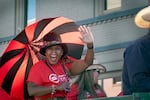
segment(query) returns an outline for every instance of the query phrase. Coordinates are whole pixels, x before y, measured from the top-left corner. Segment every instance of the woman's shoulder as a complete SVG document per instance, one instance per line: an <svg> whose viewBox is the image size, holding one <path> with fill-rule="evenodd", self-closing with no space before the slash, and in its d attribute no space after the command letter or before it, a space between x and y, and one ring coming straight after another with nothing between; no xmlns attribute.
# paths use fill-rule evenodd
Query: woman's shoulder
<svg viewBox="0 0 150 100"><path fill-rule="evenodd" d="M66 64L71 63L77 60L77 59L70 56L66 56L64 59Z"/></svg>
<svg viewBox="0 0 150 100"><path fill-rule="evenodd" d="M40 60L34 64L33 65L32 67L38 67L46 65L45 64L45 60Z"/></svg>

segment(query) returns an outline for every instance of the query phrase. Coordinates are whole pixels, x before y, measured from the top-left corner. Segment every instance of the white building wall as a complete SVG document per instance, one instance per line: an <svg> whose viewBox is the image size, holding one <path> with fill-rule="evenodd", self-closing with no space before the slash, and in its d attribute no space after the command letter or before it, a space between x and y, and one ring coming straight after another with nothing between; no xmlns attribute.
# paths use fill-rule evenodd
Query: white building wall
<svg viewBox="0 0 150 100"><path fill-rule="evenodd" d="M36 16L37 20L42 19L40 18L50 17L63 16L69 18L70 18L76 21L83 20L88 18L92 18L93 16L93 9L94 7L93 0L37 0L36 12Z"/></svg>
<svg viewBox="0 0 150 100"><path fill-rule="evenodd" d="M91 28L93 32L95 40L95 47L99 47L113 44L121 43L134 40L137 38L138 38L145 34L146 30L139 29L134 23L134 18L133 17L127 18L119 20L120 19L113 21L102 24L97 24L93 26L91 26Z"/></svg>
<svg viewBox="0 0 150 100"><path fill-rule="evenodd" d="M134 9L132 8L140 7L142 5L147 5L148 4L148 0L122 0L122 8L121 6L122 10Z"/></svg>
<svg viewBox="0 0 150 100"><path fill-rule="evenodd" d="M135 26L134 22L134 18L132 16L131 18L119 20L117 20L113 22L101 24L99 25L91 26L91 30L92 29L95 41L95 48L117 44L125 42L132 41L142 36L147 33L147 30L141 29ZM122 65L123 55L124 49L115 49L117 50L113 50L101 52L95 54L95 59L100 63L105 65L109 71L112 70L114 70L114 67L116 67L116 69L121 69Z"/></svg>
<svg viewBox="0 0 150 100"><path fill-rule="evenodd" d="M1 11L0 18L0 25L1 23L0 28L0 38L3 38L14 35L15 33L15 25L14 27L15 23L15 19L16 21L15 16L15 4L13 0L0 0L0 13ZM0 43L0 56L1 56L6 47L8 43L8 41L4 41L3 43Z"/></svg>
<svg viewBox="0 0 150 100"><path fill-rule="evenodd" d="M3 42L5 43L0 43L0 57L2 55L8 44L8 42Z"/></svg>
<svg viewBox="0 0 150 100"><path fill-rule="evenodd" d="M0 16L0 23L1 23L0 27L1 25L0 30L0 38L9 36L14 34L15 30L14 23L15 25L15 15L14 17L15 13L15 5L14 0L0 0L0 13L1 11Z"/></svg>

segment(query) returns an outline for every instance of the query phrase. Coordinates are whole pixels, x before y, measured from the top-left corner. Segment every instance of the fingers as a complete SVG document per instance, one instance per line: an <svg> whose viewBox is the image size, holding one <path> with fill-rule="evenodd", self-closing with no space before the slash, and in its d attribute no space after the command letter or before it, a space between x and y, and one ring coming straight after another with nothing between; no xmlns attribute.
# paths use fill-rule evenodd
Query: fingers
<svg viewBox="0 0 150 100"><path fill-rule="evenodd" d="M80 34L81 32L82 37L79 38L85 43L92 43L94 40L93 35L89 27L87 27L84 25L82 26L79 27Z"/></svg>
<svg viewBox="0 0 150 100"><path fill-rule="evenodd" d="M87 27L84 25L79 27L79 31L83 34L86 34L91 32L89 27Z"/></svg>

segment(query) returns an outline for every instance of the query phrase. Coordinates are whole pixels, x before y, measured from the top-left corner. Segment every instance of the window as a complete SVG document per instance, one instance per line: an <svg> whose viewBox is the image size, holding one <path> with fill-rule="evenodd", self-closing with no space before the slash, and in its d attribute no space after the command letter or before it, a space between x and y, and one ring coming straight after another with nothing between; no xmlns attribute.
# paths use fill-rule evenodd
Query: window
<svg viewBox="0 0 150 100"><path fill-rule="evenodd" d="M94 11L94 16L98 16L110 13L115 12L119 10L120 10L120 9L122 5L120 4L122 4L121 1L123 0L95 0L94 5L94 9L95 13Z"/></svg>
<svg viewBox="0 0 150 100"><path fill-rule="evenodd" d="M104 10L108 10L117 8L121 7L121 0L105 0L104 3L105 7L104 5Z"/></svg>

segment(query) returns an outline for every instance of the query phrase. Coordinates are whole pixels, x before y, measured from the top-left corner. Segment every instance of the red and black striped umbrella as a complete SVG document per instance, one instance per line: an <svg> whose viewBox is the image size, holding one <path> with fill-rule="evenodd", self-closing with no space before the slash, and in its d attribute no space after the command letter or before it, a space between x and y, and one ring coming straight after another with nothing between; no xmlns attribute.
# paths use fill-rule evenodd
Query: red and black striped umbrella
<svg viewBox="0 0 150 100"><path fill-rule="evenodd" d="M0 65L0 86L13 98L19 99L22 100L29 97L27 90L26 80L28 76L28 74L33 64L35 64L38 60L39 62L39 56L36 54L39 50L39 46L40 48L42 38L46 35L51 33L55 33L59 34L62 40L62 42L67 43L68 49L69 47L68 54L69 55L78 59L81 58L82 53L84 45L82 41L78 38L81 36L79 30L78 32L78 28L79 26L72 20L67 18L61 17L57 17L55 18L51 18L43 19L32 24L28 26L20 33L13 39L11 40L3 54L1 58Z"/></svg>

